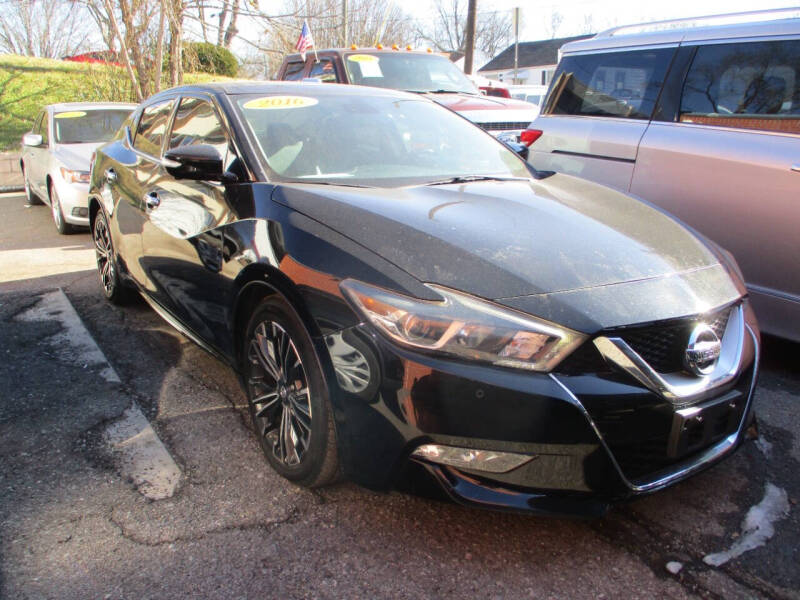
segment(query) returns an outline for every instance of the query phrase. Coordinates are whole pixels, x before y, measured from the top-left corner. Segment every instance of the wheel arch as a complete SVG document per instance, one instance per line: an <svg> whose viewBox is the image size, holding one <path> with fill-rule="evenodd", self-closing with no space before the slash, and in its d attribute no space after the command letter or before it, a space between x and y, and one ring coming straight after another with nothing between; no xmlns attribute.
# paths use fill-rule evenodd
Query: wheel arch
<svg viewBox="0 0 800 600"><path fill-rule="evenodd" d="M100 209L100 203L98 199L94 196L89 196L88 203L89 220L90 228L93 228L94 224L94 220Z"/></svg>
<svg viewBox="0 0 800 600"><path fill-rule="evenodd" d="M248 321L254 310L264 299L277 295L293 308L308 331L317 350L325 346L317 342L322 335L318 325L294 283L281 271L269 265L259 263L248 266L238 275L236 283L237 290L231 317L231 324L234 358L237 365L241 363L243 339ZM320 353L320 359L326 363L327 349L324 354Z"/></svg>

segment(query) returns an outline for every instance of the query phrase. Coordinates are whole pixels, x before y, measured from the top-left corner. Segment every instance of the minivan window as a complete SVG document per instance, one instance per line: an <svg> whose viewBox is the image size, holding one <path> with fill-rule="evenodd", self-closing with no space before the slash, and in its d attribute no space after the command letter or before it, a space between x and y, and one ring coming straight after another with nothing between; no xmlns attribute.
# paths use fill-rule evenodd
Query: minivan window
<svg viewBox="0 0 800 600"><path fill-rule="evenodd" d="M133 145L138 150L155 157L160 157L163 138L166 130L167 125L174 103L174 99L171 99L150 105L144 109L139 121Z"/></svg>
<svg viewBox="0 0 800 600"><path fill-rule="evenodd" d="M287 66L284 74L282 79L292 81L297 81L303 79L302 74L304 69L305 63L297 61L299 62L290 62Z"/></svg>
<svg viewBox="0 0 800 600"><path fill-rule="evenodd" d="M800 133L800 40L707 45L698 49L683 86L679 122L793 133Z"/></svg>
<svg viewBox="0 0 800 600"><path fill-rule="evenodd" d="M670 61L675 49L671 48L626 51L570 56L565 56L559 64L546 103L544 114L613 117L636 119L650 119Z"/></svg>

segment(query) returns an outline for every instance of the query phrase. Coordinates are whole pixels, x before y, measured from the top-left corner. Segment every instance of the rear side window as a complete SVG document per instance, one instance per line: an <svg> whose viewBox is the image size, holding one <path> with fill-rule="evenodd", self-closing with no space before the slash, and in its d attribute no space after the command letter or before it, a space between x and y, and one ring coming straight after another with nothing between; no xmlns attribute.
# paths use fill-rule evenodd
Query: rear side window
<svg viewBox="0 0 800 600"><path fill-rule="evenodd" d="M711 45L699 47L684 83L679 121L690 123L800 134L800 40Z"/></svg>
<svg viewBox="0 0 800 600"><path fill-rule="evenodd" d="M304 62L290 62L287 67L283 76L283 80L297 81L303 79L303 72L305 64Z"/></svg>
<svg viewBox="0 0 800 600"><path fill-rule="evenodd" d="M163 138L166 131L167 124L174 104L174 99L152 104L144 109L139 121L134 141L134 148L140 151L155 157L160 157Z"/></svg>
<svg viewBox="0 0 800 600"><path fill-rule="evenodd" d="M564 57L558 67L546 103L544 114L613 117L635 119L650 119L675 48L665 48L569 56Z"/></svg>
<svg viewBox="0 0 800 600"><path fill-rule="evenodd" d="M314 63L308 77L320 79L323 83L335 83L338 81L335 68L333 61L328 58L324 58Z"/></svg>

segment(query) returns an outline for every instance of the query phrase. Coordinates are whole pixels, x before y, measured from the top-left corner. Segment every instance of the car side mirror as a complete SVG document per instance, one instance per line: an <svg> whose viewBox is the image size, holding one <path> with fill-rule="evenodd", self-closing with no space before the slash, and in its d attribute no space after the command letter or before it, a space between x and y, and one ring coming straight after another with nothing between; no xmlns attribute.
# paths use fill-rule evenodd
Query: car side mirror
<svg viewBox="0 0 800 600"><path fill-rule="evenodd" d="M33 133L27 133L22 137L22 142L24 146L35 147L41 146L43 142L43 138L41 135Z"/></svg>
<svg viewBox="0 0 800 600"><path fill-rule="evenodd" d="M165 165L166 171L177 179L185 179L211 181L217 181L227 183L232 183L236 181L236 175L223 171L223 158L215 147L207 144L198 144L196 145L186 145L167 151L164 156L167 162L172 164Z"/></svg>
<svg viewBox="0 0 800 600"><path fill-rule="evenodd" d="M522 143L510 141L506 141L502 143L504 143L507 147L518 155L524 160L527 161L529 156L529 147Z"/></svg>

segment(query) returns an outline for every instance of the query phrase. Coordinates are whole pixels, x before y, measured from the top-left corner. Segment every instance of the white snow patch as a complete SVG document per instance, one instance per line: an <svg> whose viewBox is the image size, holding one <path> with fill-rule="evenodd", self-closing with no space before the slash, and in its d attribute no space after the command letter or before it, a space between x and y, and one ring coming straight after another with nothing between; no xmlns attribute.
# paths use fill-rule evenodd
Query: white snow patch
<svg viewBox="0 0 800 600"><path fill-rule="evenodd" d="M774 523L788 515L790 509L786 490L767 482L764 497L760 503L750 508L742 524L742 535L728 550L705 556L703 560L706 564L717 567L746 552L764 545L775 534Z"/></svg>
<svg viewBox="0 0 800 600"><path fill-rule="evenodd" d="M120 379L86 328L64 292L60 289L44 294L36 305L18 316L17 320L30 321L59 321L63 327L63 331L48 338L60 359L77 365L88 366L104 366L100 374L108 382L119 383Z"/></svg>
<svg viewBox="0 0 800 600"><path fill-rule="evenodd" d="M182 473L138 406L135 403L123 413L121 418L110 425L106 430L105 437L115 454L118 468L122 476L131 479L141 494L153 500L158 500L171 497L174 493Z"/></svg>
<svg viewBox="0 0 800 600"><path fill-rule="evenodd" d="M682 570L683 566L682 562L675 561L667 562L666 567L667 571L674 575L678 574Z"/></svg>
<svg viewBox="0 0 800 600"><path fill-rule="evenodd" d="M764 455L767 459L771 456L772 444L763 437L761 434L755 441L757 447Z"/></svg>

